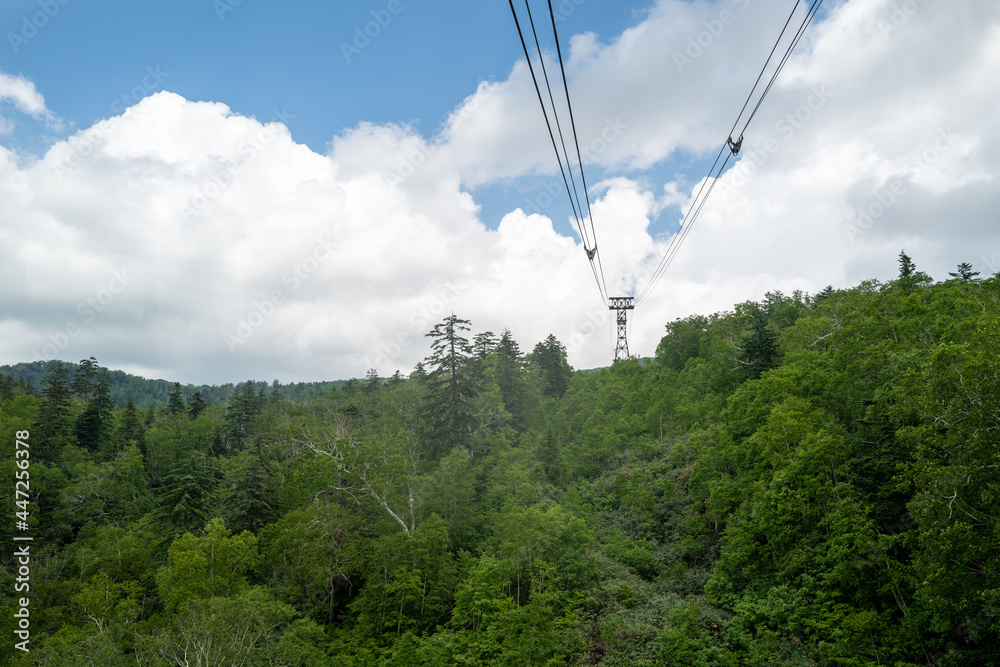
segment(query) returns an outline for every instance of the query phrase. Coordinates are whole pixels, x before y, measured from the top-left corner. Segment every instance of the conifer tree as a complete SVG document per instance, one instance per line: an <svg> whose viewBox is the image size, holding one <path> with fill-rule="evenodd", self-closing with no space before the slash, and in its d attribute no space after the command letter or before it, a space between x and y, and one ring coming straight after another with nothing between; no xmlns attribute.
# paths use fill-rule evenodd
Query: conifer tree
<svg viewBox="0 0 1000 667"><path fill-rule="evenodd" d="M213 497L217 482L215 471L196 455L191 455L176 464L163 479L163 485L158 495L154 517L166 527L165 535L169 541L186 532L196 532L203 528L212 516Z"/></svg>
<svg viewBox="0 0 1000 667"><path fill-rule="evenodd" d="M739 361L743 366L743 379L758 379L763 372L772 368L777 364L779 351L778 344L778 334L770 325L767 312L755 302L751 310L750 330L742 342L742 354Z"/></svg>
<svg viewBox="0 0 1000 667"><path fill-rule="evenodd" d="M98 451L112 434L114 405L110 398L111 384L106 372L102 372L93 388L91 399L76 420L75 428L78 444L92 451Z"/></svg>
<svg viewBox="0 0 1000 667"><path fill-rule="evenodd" d="M231 447L237 450L241 449L248 439L253 421L261 408L254 387L253 381L247 381L242 387L235 390L227 408L224 421L224 429Z"/></svg>
<svg viewBox="0 0 1000 667"><path fill-rule="evenodd" d="M496 380L504 407L511 414L515 427L520 428L524 426L523 422L527 406L526 407L528 386L524 371L525 359L521 352L518 344L508 329L504 330L494 352L496 356Z"/></svg>
<svg viewBox="0 0 1000 667"><path fill-rule="evenodd" d="M974 280L976 276L980 275L980 272L976 272L972 271L972 264L965 262L961 262L957 268L957 272L949 272L949 275L954 278L958 278L964 281L970 281Z"/></svg>
<svg viewBox="0 0 1000 667"><path fill-rule="evenodd" d="M144 417L134 402L133 398L130 394L122 414L121 422L118 428L117 443L117 448L122 451L131 445L137 446L140 452L145 455L146 451Z"/></svg>
<svg viewBox="0 0 1000 667"><path fill-rule="evenodd" d="M0 374L0 400L9 400L19 395L30 394L29 388L23 378L18 378L16 381L12 376L5 374Z"/></svg>
<svg viewBox="0 0 1000 667"><path fill-rule="evenodd" d="M916 268L910 257L906 255L905 251L901 251L898 258L899 266L899 278L903 279L911 277L914 273Z"/></svg>
<svg viewBox="0 0 1000 667"><path fill-rule="evenodd" d="M98 376L99 366L96 360L92 355L89 359L80 360L79 366L74 375L72 383L73 392L86 402L90 400L91 394L96 387Z"/></svg>
<svg viewBox="0 0 1000 667"><path fill-rule="evenodd" d="M63 446L72 442L73 434L69 411L72 397L67 368L61 361L56 361L43 382L42 400L36 425L34 431L38 437L38 456L44 461L54 460Z"/></svg>
<svg viewBox="0 0 1000 667"><path fill-rule="evenodd" d="M492 332L488 331L474 336L472 346L476 358L480 360L484 359L492 352L496 349L498 343L496 335Z"/></svg>
<svg viewBox="0 0 1000 667"><path fill-rule="evenodd" d="M171 415L175 415L185 411L185 406L181 389L181 386L179 382L175 382L173 391L168 394L168 398L167 413Z"/></svg>
<svg viewBox="0 0 1000 667"><path fill-rule="evenodd" d="M272 388L268 398L269 404L276 404L281 402L285 398L279 388Z"/></svg>
<svg viewBox="0 0 1000 667"><path fill-rule="evenodd" d="M572 374L572 369L568 362L566 349L551 333L544 341L537 344L527 359L541 370L543 383L542 392L546 397L561 398L568 388Z"/></svg>
<svg viewBox="0 0 1000 667"><path fill-rule="evenodd" d="M227 525L235 532L246 530L255 532L275 518L275 506L273 500L275 485L274 472L266 460L259 456L253 456L246 467L238 471L234 476L231 487L232 491L226 502Z"/></svg>
<svg viewBox="0 0 1000 667"><path fill-rule="evenodd" d="M257 412L261 411L266 404L267 400L266 389L266 384L262 382L258 388L257 393L255 398L256 410Z"/></svg>
<svg viewBox="0 0 1000 667"><path fill-rule="evenodd" d="M472 353L470 343L461 333L469 330L470 322L459 318L452 314L425 335L432 339L431 353L425 360L430 370L424 381L428 389L428 397L425 415L435 450L439 442L446 441L455 447L463 445L463 436L468 433L471 424L470 405L474 392L469 376L470 372L469 363Z"/></svg>
<svg viewBox="0 0 1000 667"><path fill-rule="evenodd" d="M832 295L834 290L832 285L828 285L819 292L813 297L812 303L813 307L817 305L828 298Z"/></svg>
<svg viewBox="0 0 1000 667"><path fill-rule="evenodd" d="M156 420L157 414L157 410L155 405L150 405L146 412L144 423L145 427L147 428L151 427Z"/></svg>
<svg viewBox="0 0 1000 667"><path fill-rule="evenodd" d="M192 420L196 419L201 412L207 407L207 403L204 399L199 389L197 390L188 398L188 409L190 417Z"/></svg>
<svg viewBox="0 0 1000 667"><path fill-rule="evenodd" d="M372 368L367 371L364 387L364 391L367 395L372 396L376 394L381 384L377 369Z"/></svg>

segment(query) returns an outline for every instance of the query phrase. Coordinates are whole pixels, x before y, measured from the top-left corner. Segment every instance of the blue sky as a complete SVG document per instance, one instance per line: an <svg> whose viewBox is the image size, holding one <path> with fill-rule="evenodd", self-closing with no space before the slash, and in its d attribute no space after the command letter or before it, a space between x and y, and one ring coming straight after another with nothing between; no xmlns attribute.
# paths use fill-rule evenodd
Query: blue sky
<svg viewBox="0 0 1000 667"><path fill-rule="evenodd" d="M506 2L264 2L260 0L6 0L0 14L0 363L95 356L106 365L149 376L212 384L242 379L319 380L408 370L427 353L424 333L449 311L471 320L475 331L510 329L526 351L553 332L579 369L606 365L614 348L611 327L578 238ZM774 290L811 292L893 277L901 248L936 279L966 260L986 274L1000 270L1000 231L995 224L1000 148L995 93L981 82L1000 80L1000 5L972 0L827 0L747 132L743 151L723 177L664 279L632 315L630 349L651 356L667 322L677 317L719 311ZM747 0L564 0L557 5L560 32L609 292L634 295L647 284L794 2ZM375 37L353 43L366 26Z"/></svg>
<svg viewBox="0 0 1000 667"><path fill-rule="evenodd" d="M31 151L43 151L49 141L114 115L124 99L129 107L144 96L165 88L193 101L222 101L236 112L267 121L278 110L289 113L288 126L294 140L323 153L334 135L363 122L409 124L428 137L440 131L449 113L477 89L478 82L503 79L522 52L507 3L497 0L485 2L437 2L401 0L390 9L389 0L263 2L250 0L75 0L50 2L52 17L26 44L8 35L34 34L25 24L43 11L38 0L9 0L0 10L0 23L7 38L0 52L0 71L27 76L44 93L48 106L68 124L63 133L39 131L30 124L10 142ZM641 19L649 4L568 0L555 3L565 35L590 31L607 40ZM536 197L533 179L519 179L505 187L480 189L494 228L509 198ZM148 79L148 68L161 75ZM366 29L376 37L358 36ZM536 0L536 11L547 8Z"/></svg>

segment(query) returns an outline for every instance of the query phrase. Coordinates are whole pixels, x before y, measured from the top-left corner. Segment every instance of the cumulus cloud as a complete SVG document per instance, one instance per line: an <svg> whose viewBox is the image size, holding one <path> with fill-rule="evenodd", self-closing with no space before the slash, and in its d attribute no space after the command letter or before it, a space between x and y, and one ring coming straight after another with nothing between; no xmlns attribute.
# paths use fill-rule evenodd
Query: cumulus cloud
<svg viewBox="0 0 1000 667"><path fill-rule="evenodd" d="M0 146L0 291L7 306L0 321L0 352L6 360L97 357L106 364L193 383L273 377L286 381L361 376L373 365L383 374L409 369L428 352L424 334L451 311L473 322L475 330L510 328L526 349L552 332L566 344L576 367L606 366L614 349L610 324L579 238L558 232L563 222L531 210L511 209L494 230L481 221L473 188L536 173L551 181L555 163L525 63L519 62L504 80L483 83L453 112L439 136L423 137L410 126L363 124L334 137L325 156L296 143L279 119L244 118L220 103L194 102L165 91L54 145L41 159L22 165ZM690 314L713 312L778 288L786 293L893 276L896 254L904 247L921 269L941 278L960 261L972 261L984 274L1000 270L1000 232L995 224L998 126L992 82L1000 78L1000 7L973 1L837 2L813 25L747 133L742 154L724 175L665 277L632 315L631 351L651 355L667 321ZM567 65L580 135L588 163L619 175L591 185L602 265L611 295L636 293L645 287L670 239L651 234L651 219L690 205L701 173L691 172L691 161L717 152L788 10L769 3L660 1L633 27L605 43L590 33L571 37ZM47 113L32 84L0 82L24 113Z"/></svg>

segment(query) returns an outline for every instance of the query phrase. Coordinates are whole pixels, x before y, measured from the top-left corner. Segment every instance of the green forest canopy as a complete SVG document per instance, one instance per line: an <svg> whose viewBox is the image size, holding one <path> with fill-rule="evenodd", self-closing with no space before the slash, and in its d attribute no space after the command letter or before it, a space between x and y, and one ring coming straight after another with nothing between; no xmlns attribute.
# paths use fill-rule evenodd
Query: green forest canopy
<svg viewBox="0 0 1000 667"><path fill-rule="evenodd" d="M32 392L10 377L0 383L3 479L14 479L13 432L31 426L33 535L32 651L24 655L3 642L3 662L19 665L896 665L1000 665L1000 475L1000 278L978 279L970 267L937 284L901 256L899 279L809 295L774 292L728 311L668 323L652 364L626 360L594 373L572 373L560 342L551 336L525 355L508 331L470 336L472 324L452 315L430 332L429 355L409 378L365 378L302 401L252 382L230 388L226 404L167 385L148 409L114 400L105 371L85 365L74 374L55 363ZM0 615L9 625L14 602L4 595ZM6 566L0 584L12 591L12 565ZM4 521L0 534L11 545L12 521Z"/></svg>

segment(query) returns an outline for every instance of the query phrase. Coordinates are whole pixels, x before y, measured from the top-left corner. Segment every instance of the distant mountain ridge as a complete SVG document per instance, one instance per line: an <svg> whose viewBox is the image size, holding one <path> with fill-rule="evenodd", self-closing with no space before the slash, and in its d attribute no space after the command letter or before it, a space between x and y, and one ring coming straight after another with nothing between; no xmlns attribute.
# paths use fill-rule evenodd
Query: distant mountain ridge
<svg viewBox="0 0 1000 667"><path fill-rule="evenodd" d="M166 403L175 382L161 379L148 379L118 370L106 369L112 386L111 398L119 406L125 405L130 394L137 406L145 407ZM273 382L253 381L255 385L276 388L285 398L296 399L320 396L340 388L347 384L348 380L282 384L275 379ZM14 380L23 379L29 383L33 391L40 391L43 381L57 361L51 360L0 366L0 374L11 376ZM225 403L235 387L247 381L217 385L181 385L185 399L196 391L200 391L202 396L209 405ZM79 367L79 363L63 362L70 373L70 381L74 377Z"/></svg>

